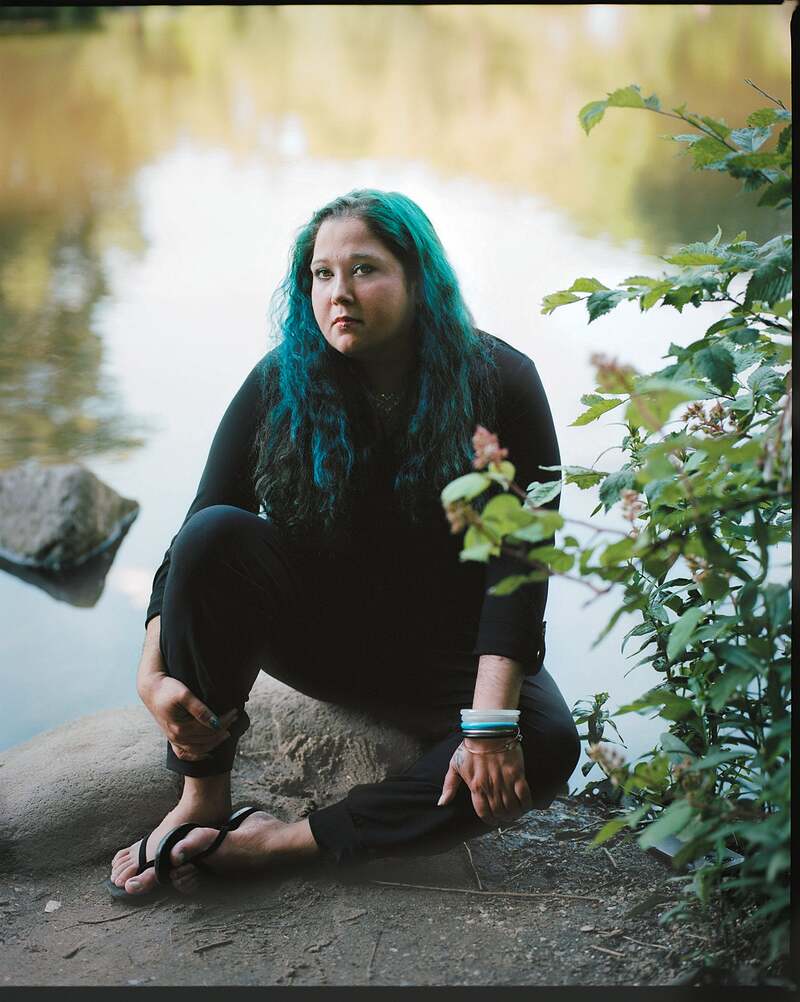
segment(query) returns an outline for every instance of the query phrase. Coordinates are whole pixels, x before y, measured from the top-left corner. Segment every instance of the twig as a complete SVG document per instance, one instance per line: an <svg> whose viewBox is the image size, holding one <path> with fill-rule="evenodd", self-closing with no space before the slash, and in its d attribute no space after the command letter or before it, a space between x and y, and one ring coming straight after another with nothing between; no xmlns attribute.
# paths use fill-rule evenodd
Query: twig
<svg viewBox="0 0 800 1002"><path fill-rule="evenodd" d="M785 106L781 100L773 97L756 85L752 80L745 78L744 82L758 91L764 96L778 105L781 109L786 110Z"/></svg>
<svg viewBox="0 0 800 1002"><path fill-rule="evenodd" d="M369 959L366 972L366 979L368 983L371 980L373 963L378 947L382 935L383 929L379 929L377 935L370 958Z"/></svg>
<svg viewBox="0 0 800 1002"><path fill-rule="evenodd" d="M488 895L509 896L527 898L551 898L556 897L560 899L569 898L578 900L601 901L601 897L555 893L518 892L499 890L482 890L435 886L375 880L371 880L371 884L390 886L471 894Z"/></svg>
<svg viewBox="0 0 800 1002"><path fill-rule="evenodd" d="M598 945L590 944L590 948L596 950L601 951L607 954L621 958L625 958L626 955L624 953L600 946Z"/></svg>
<svg viewBox="0 0 800 1002"><path fill-rule="evenodd" d="M467 843L465 841L463 844L471 867L476 880L478 889L483 891L483 886L481 880L474 863L471 851Z"/></svg>
<svg viewBox="0 0 800 1002"><path fill-rule="evenodd" d="M88 944L85 942L78 945L62 955L63 959L70 959L76 955L76 954Z"/></svg>
<svg viewBox="0 0 800 1002"><path fill-rule="evenodd" d="M605 852L613 866L616 870L618 867L618 865L609 851L604 845L602 850Z"/></svg>
<svg viewBox="0 0 800 1002"><path fill-rule="evenodd" d="M643 946L655 948L664 950L669 952L672 948L664 945L647 943L637 940L632 937L626 936L624 934L622 938L626 939Z"/></svg>
<svg viewBox="0 0 800 1002"><path fill-rule="evenodd" d="M201 953L219 946L230 945L235 941L231 939L227 939L199 946L193 949L193 953Z"/></svg>
<svg viewBox="0 0 800 1002"><path fill-rule="evenodd" d="M89 924L90 925L107 923L129 918L137 912L131 911L126 913L107 918L92 920L79 920L66 928L71 928L76 926Z"/></svg>

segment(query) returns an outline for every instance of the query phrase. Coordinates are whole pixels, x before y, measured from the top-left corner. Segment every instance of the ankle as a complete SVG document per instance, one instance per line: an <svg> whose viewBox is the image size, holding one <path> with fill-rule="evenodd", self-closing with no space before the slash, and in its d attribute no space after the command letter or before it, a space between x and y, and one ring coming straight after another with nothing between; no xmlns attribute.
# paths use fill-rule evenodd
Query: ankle
<svg viewBox="0 0 800 1002"><path fill-rule="evenodd" d="M180 800L181 806L194 809L202 809L213 812L230 811L231 801L230 773L218 776L198 778L190 777L185 777L184 786Z"/></svg>

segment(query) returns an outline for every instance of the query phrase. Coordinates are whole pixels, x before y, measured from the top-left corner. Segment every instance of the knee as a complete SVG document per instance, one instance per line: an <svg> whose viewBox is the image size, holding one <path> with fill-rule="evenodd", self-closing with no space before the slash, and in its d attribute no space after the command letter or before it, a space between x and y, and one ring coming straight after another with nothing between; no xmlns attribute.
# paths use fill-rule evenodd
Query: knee
<svg viewBox="0 0 800 1002"><path fill-rule="evenodd" d="M170 564L170 574L182 573L191 577L196 570L207 572L214 563L222 558L230 560L243 533L244 523L254 515L230 505L213 505L197 512L184 524L173 543Z"/></svg>
<svg viewBox="0 0 800 1002"><path fill-rule="evenodd" d="M561 787L569 780L580 758L581 745L576 726L570 717L559 722L555 722L544 731L529 737L523 734L523 746L525 753L526 773L530 776L535 776L547 786Z"/></svg>

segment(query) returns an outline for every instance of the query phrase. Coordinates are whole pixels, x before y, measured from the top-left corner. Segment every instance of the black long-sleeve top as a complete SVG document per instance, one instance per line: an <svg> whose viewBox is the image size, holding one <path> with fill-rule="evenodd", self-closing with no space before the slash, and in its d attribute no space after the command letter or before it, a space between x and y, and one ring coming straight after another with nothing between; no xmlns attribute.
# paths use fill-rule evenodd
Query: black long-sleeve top
<svg viewBox="0 0 800 1002"><path fill-rule="evenodd" d="M337 592L348 594L349 610L357 609L357 622L370 622L376 635L403 647L502 655L521 662L529 675L540 669L543 650L543 618L547 593L547 581L527 585L506 596L491 596L487 589L510 574L521 573L521 565L510 556L491 557L488 564L458 560L463 538L452 533L437 498L444 484L435 485L421 522L412 523L397 503L392 487L396 467L389 442L375 451L375 468L361 481L366 485L357 510L357 533L345 549L324 555L332 561ZM561 462L550 407L533 361L500 339L491 337L498 378L495 432L516 468L516 482L522 486L559 477L556 472L540 469ZM264 385L266 356L253 368L227 408L214 437L196 495L183 523L202 508L217 504L232 505L258 514L260 505L253 486L253 444L264 414ZM155 577L145 623L160 613L170 562L171 544ZM324 540L309 539L309 551L323 557Z"/></svg>

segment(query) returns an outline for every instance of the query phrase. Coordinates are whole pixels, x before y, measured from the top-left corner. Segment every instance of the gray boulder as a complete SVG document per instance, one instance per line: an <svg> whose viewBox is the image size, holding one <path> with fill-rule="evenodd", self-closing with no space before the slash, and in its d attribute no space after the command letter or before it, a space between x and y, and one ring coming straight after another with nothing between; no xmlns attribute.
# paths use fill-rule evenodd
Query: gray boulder
<svg viewBox="0 0 800 1002"><path fill-rule="evenodd" d="M144 706L102 711L68 723L0 753L0 872L43 874L77 864L107 864L117 849L132 842L160 821L179 796L180 778L165 769L165 740ZM284 820L296 820L313 808L337 801L356 783L374 781L411 763L422 751L420 736L432 725L417 717L415 734L380 720L363 710L347 709L316 701L263 674L257 680L247 706L252 728L242 738L233 774L233 802L255 802Z"/></svg>
<svg viewBox="0 0 800 1002"><path fill-rule="evenodd" d="M119 540L138 514L139 506L134 500L123 498L80 464L74 463L48 466L32 459L0 473L0 556L14 563L55 572L78 566L94 557Z"/></svg>

